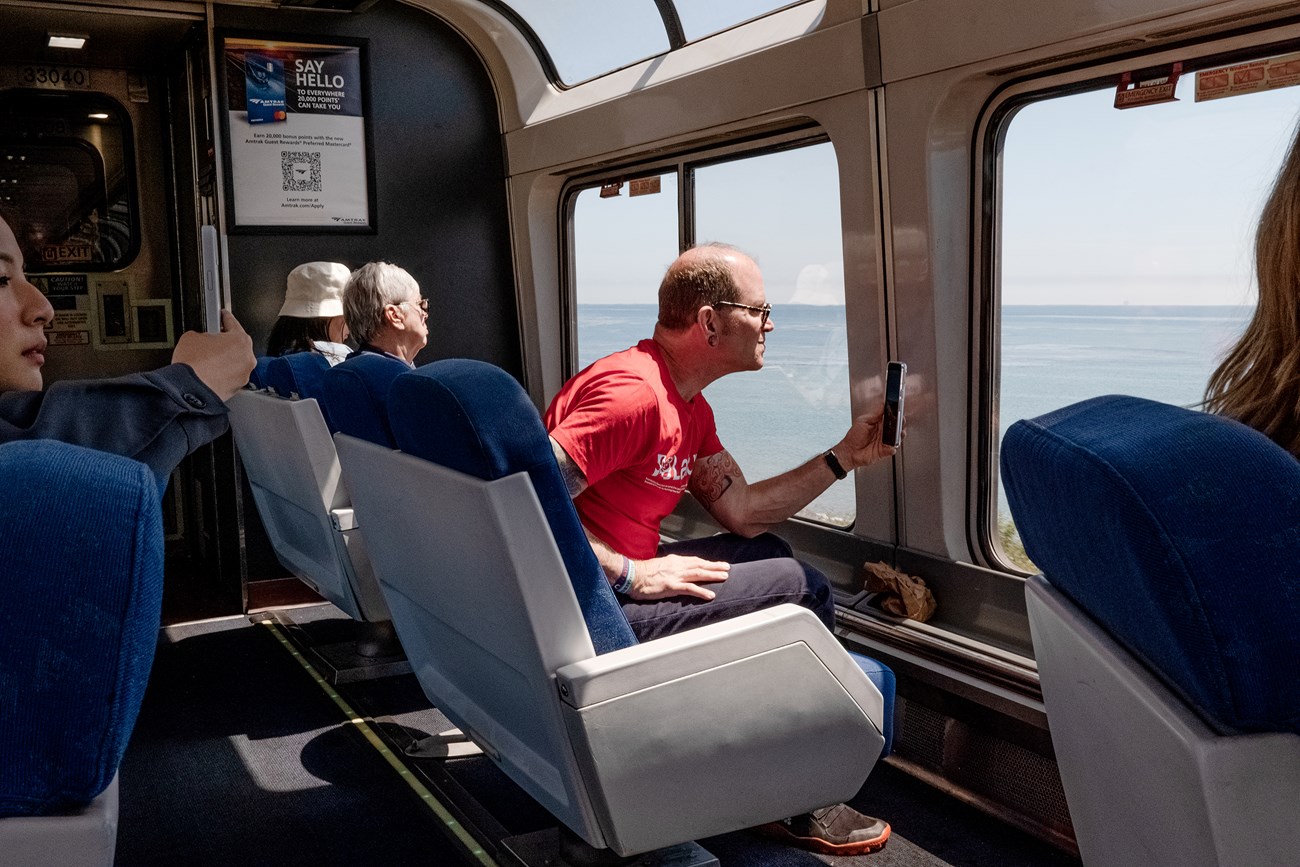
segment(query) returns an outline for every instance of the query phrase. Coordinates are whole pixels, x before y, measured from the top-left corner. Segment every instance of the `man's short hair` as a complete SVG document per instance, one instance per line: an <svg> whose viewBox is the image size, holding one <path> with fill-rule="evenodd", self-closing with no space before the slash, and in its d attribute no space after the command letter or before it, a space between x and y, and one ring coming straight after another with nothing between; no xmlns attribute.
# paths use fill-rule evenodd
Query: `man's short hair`
<svg viewBox="0 0 1300 867"><path fill-rule="evenodd" d="M704 255L676 261L669 268L662 281L658 291L660 325L669 330L682 330L690 325L701 307L719 301L734 302L738 300L739 292L732 270L732 264L726 260L729 255L748 256L736 247L718 242L697 245L693 250L703 251Z"/></svg>
<svg viewBox="0 0 1300 867"><path fill-rule="evenodd" d="M362 343L369 342L380 330L385 322L384 310L387 305L398 304L408 299L410 294L419 292L418 282L405 270L388 262L370 262L354 271L346 284L343 296L344 318L350 332L357 341Z"/></svg>

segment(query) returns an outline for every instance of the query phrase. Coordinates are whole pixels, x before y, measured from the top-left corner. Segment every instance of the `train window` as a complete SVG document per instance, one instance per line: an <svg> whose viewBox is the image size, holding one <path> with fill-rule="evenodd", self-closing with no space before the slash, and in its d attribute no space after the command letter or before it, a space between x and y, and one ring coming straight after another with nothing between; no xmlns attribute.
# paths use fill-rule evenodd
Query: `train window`
<svg viewBox="0 0 1300 867"><path fill-rule="evenodd" d="M657 317L657 291L664 272L676 256L679 246L677 175L673 172L652 177L659 182L659 193L631 196L630 184L619 187L617 196L601 196L601 187L582 190L576 198L573 221L574 257L574 278L577 306L579 368L608 354L626 349L652 334Z"/></svg>
<svg viewBox="0 0 1300 867"><path fill-rule="evenodd" d="M1047 99L1021 108L1006 128L1000 168L1000 405L994 409L999 440L1010 424L1092 396L1120 392L1184 406L1198 406L1209 374L1253 312L1252 242L1258 212L1291 138L1300 106L1300 87L1198 103L1193 100L1193 75L1179 82L1180 101L1120 111L1113 108L1114 89ZM999 485L996 532L1003 562L1034 572L1021 546Z"/></svg>
<svg viewBox="0 0 1300 867"><path fill-rule="evenodd" d="M562 83L572 85L668 51L670 46L662 18L654 0L624 0L618 3L610 3L603 0L572 0L558 4L550 0L509 0L508 5L525 21L543 44Z"/></svg>
<svg viewBox="0 0 1300 867"><path fill-rule="evenodd" d="M729 242L754 255L760 266L775 328L767 337L764 368L755 373L725 377L709 386L708 396L715 409L721 439L752 481L779 474L809 456L810 450L838 441L851 423L838 169L832 144L822 143L699 167L693 170L696 239ZM852 479L838 482L810 504L800 516L838 526L849 526L856 514Z"/></svg>
<svg viewBox="0 0 1300 867"><path fill-rule="evenodd" d="M793 4L787 0L730 0L726 2L683 2L679 0L675 5L687 41L694 41L762 16Z"/></svg>
<svg viewBox="0 0 1300 867"><path fill-rule="evenodd" d="M0 206L14 218L29 272L116 270L124 267L134 258L139 246L131 125L123 108L114 100L101 94L16 90L0 93Z"/></svg>
<svg viewBox="0 0 1300 867"><path fill-rule="evenodd" d="M832 145L823 143L681 168L690 174L694 196L684 202L698 242L723 241L754 255L761 267L775 329L767 339L763 370L719 379L705 391L714 408L721 439L751 479L758 480L786 471L823 444L837 442L851 422L838 174ZM679 250L678 173L669 172L617 187L583 189L575 198L573 224L574 262L579 368L652 334L657 315L657 291L662 275ZM853 482L848 480L837 483L800 513L802 517L842 527L851 525L855 515ZM660 191L645 195L657 180Z"/></svg>

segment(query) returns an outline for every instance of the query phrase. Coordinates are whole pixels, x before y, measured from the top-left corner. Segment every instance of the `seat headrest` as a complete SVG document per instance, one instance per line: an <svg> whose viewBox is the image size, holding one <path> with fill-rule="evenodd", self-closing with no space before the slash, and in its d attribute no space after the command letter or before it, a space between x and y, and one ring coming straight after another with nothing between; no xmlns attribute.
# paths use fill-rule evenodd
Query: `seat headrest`
<svg viewBox="0 0 1300 867"><path fill-rule="evenodd" d="M529 475L567 569L597 654L637 643L585 535L552 452L549 437L535 406L514 377L493 365L474 360L454 359L435 362L396 377L389 395L389 416L398 447L404 452L477 478L491 481L523 471Z"/></svg>
<svg viewBox="0 0 1300 867"><path fill-rule="evenodd" d="M39 815L89 803L108 786L117 771L141 705L157 641L163 578L164 541L157 483L147 466L127 458L46 439L0 444L0 564L0 794L0 816Z"/></svg>
<svg viewBox="0 0 1300 867"><path fill-rule="evenodd" d="M362 353L326 370L322 376L322 403L327 407L336 431L389 448L397 448L388 416L387 403L389 391L395 378L411 369L406 364L396 359L374 353Z"/></svg>
<svg viewBox="0 0 1300 867"><path fill-rule="evenodd" d="M316 352L297 352L273 358L267 366L266 379L268 385L280 396L288 398L295 394L302 399L316 399L320 405L321 411L328 428L333 432L335 428L325 405L322 400L321 378L330 365L324 355Z"/></svg>
<svg viewBox="0 0 1300 867"><path fill-rule="evenodd" d="M1047 579L1180 694L1219 731L1300 731L1300 679L1294 675L1294 661L1300 654L1300 462L1257 431L1228 419L1132 397L1108 396L1085 401L1010 427L1002 443L1001 462L1006 491L1026 551Z"/></svg>

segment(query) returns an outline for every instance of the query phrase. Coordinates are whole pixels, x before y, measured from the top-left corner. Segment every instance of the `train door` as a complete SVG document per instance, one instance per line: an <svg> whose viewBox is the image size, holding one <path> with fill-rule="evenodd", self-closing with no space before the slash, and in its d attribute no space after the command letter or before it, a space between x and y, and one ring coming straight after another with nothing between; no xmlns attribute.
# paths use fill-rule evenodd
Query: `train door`
<svg viewBox="0 0 1300 867"><path fill-rule="evenodd" d="M182 331L204 327L197 290L197 225L213 220L212 134L207 89L206 10L201 3L168 3L149 10L106 7L96 11L41 4L5 8L6 52L0 72L0 204L19 237L30 276L46 293L56 311L49 328L45 381L116 376L165 366ZM169 557L167 609L179 618L240 610L238 535L229 526L234 503L215 481L234 462L228 438L193 455L175 473L163 504Z"/></svg>

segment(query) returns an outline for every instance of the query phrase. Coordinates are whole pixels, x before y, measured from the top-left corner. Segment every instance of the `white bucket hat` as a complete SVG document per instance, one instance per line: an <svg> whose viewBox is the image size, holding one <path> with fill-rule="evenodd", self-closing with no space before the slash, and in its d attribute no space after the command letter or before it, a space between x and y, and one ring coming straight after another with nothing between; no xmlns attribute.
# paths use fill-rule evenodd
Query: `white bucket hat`
<svg viewBox="0 0 1300 867"><path fill-rule="evenodd" d="M330 262L309 262L295 268L288 274L285 301L278 315L309 318L316 317L333 317L343 314L342 294L351 272L344 264Z"/></svg>

